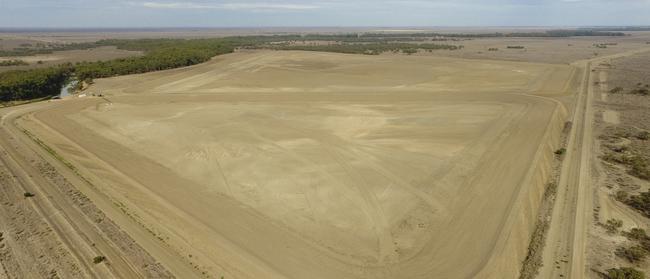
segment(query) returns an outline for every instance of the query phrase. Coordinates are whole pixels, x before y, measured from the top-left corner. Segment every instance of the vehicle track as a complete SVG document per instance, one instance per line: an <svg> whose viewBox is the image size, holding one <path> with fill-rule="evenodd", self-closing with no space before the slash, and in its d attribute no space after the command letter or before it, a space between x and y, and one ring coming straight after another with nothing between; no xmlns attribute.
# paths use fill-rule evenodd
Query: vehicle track
<svg viewBox="0 0 650 279"><path fill-rule="evenodd" d="M50 182L42 177L39 171L33 168L31 164L25 160L24 153L30 152L30 148L23 142L18 140L9 131L7 122L3 121L0 127L0 144L7 155L1 159L23 187L28 187L37 193L43 202L34 204L39 213L53 228L62 241L81 264L89 275L96 278L125 277L123 276L142 277L132 266L128 264L116 249L99 233L97 228L81 213L79 209L68 202L66 197ZM89 264L93 257L98 255L104 255L110 259L110 265L93 265Z"/></svg>
<svg viewBox="0 0 650 279"><path fill-rule="evenodd" d="M40 203L35 204L45 208L41 210L43 218L55 227L60 227L57 233L84 267L91 278L143 278L148 277L169 278L174 276L148 254L113 222L114 215L109 215L99 207L96 199L88 199L93 193L76 188L88 183L57 159L55 155L48 152L15 123L18 118L32 119L31 114L34 110L47 109L54 104L44 102L23 107L14 107L5 109L0 120L0 147L6 151L4 162L12 167L12 172L26 185L38 194ZM104 264L92 264L93 258L99 255L106 257ZM112 210L119 211L115 206L111 204ZM95 218L102 218L101 223Z"/></svg>
<svg viewBox="0 0 650 279"><path fill-rule="evenodd" d="M583 77L577 97L572 120L573 128L569 137L558 186L558 191L555 204L552 213L550 227L546 240L541 269L538 278L584 278L586 269L586 246L587 232L594 199L591 183L591 160L594 153L593 142L593 122L594 114L592 105L594 96L594 77L592 70L594 66L605 60L629 56L643 52L650 51L647 47L627 52L577 62L573 64L583 70Z"/></svg>

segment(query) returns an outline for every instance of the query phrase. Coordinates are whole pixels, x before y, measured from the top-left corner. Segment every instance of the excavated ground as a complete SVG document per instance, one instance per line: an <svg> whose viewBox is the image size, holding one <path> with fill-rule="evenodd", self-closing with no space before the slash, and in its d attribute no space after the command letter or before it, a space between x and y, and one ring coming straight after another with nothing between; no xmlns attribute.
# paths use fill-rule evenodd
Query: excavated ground
<svg viewBox="0 0 650 279"><path fill-rule="evenodd" d="M261 52L240 52L219 57L210 62L188 68L99 80L87 91L88 97L67 99L24 116L16 123L34 134L64 158L138 223L123 222L118 225L129 233L131 226L143 226L196 268L218 278L425 278L512 277L518 272L527 249L538 208L567 112L555 98L570 93L576 72L571 66L429 57L369 56L302 52Z"/></svg>

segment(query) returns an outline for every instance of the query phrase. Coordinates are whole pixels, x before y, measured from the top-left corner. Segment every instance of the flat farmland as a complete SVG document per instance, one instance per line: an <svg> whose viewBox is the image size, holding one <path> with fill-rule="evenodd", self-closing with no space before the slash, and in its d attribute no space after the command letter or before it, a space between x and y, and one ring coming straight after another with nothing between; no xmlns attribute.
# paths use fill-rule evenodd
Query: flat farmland
<svg viewBox="0 0 650 279"><path fill-rule="evenodd" d="M420 56L368 56L310 52L254 51L224 55L197 66L173 70L98 80L87 92L88 97L63 100L26 114L16 122L48 145L134 221L118 224L128 233L131 226L143 226L177 256L213 278L463 278L507 278L517 275L526 253L553 158L568 111L558 99L575 90L577 75L572 66Z"/></svg>

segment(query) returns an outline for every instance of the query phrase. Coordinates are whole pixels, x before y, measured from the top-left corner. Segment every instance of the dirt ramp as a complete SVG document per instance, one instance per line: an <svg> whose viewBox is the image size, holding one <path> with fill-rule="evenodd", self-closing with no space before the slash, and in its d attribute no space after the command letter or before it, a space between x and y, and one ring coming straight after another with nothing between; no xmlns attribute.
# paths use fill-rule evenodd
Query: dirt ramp
<svg viewBox="0 0 650 279"><path fill-rule="evenodd" d="M521 264L512 264L523 262L529 253L531 237L536 228L542 200L548 185L552 180L553 163L556 159L555 151L560 148L562 135L568 115L564 107L558 105L554 111L553 116L547 126L545 135L532 163L530 170L517 195L516 200L504 225L503 234L497 243L496 249L483 270L479 273L478 278L506 278L505 274L516 275L521 271Z"/></svg>

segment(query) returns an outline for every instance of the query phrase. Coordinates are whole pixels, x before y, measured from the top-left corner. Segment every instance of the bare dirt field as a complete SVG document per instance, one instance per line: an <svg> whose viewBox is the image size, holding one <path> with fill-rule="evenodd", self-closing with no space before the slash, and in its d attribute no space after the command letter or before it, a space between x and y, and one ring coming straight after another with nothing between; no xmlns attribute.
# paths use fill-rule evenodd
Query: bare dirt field
<svg viewBox="0 0 650 279"><path fill-rule="evenodd" d="M453 51L435 51L431 53L422 52L416 55L426 55L443 56L473 59L487 59L562 64L570 64L576 61L596 58L624 52L649 46L650 38L650 32L626 32L628 36L614 37L582 37L560 38L477 38L468 40L440 42L457 45L463 45L464 49ZM508 46L521 46L523 49L509 49Z"/></svg>
<svg viewBox="0 0 650 279"><path fill-rule="evenodd" d="M89 97L52 102L22 112L14 124L45 144L91 186L83 192L156 260L179 277L245 278L493 278L515 277L526 254L553 158L568 111L557 98L573 93L580 75L573 66L482 60L409 56L367 56L319 53L256 51L221 56L208 63L182 69L99 80L86 93ZM184 273L178 268L184 264L192 267L195 273Z"/></svg>

